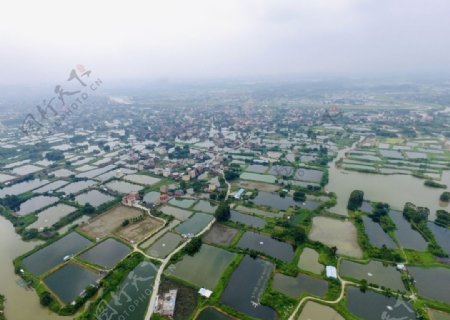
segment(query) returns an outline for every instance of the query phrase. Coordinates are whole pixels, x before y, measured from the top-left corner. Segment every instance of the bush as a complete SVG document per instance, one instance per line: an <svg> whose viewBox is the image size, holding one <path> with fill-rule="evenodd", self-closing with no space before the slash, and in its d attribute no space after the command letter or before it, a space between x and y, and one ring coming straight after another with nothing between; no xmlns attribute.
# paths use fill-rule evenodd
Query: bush
<svg viewBox="0 0 450 320"><path fill-rule="evenodd" d="M348 210L352 210L353 211L361 207L362 204L364 199L364 192L360 190L354 190L350 195L347 207Z"/></svg>

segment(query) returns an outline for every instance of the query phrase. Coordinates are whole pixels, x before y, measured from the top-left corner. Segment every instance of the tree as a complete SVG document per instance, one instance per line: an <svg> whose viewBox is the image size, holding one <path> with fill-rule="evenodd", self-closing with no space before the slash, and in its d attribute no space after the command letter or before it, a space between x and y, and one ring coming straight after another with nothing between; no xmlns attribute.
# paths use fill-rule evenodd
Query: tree
<svg viewBox="0 0 450 320"><path fill-rule="evenodd" d="M296 244L299 245L303 243L306 239L307 238L305 229L301 226L295 226L292 230L293 237Z"/></svg>
<svg viewBox="0 0 450 320"><path fill-rule="evenodd" d="M89 215L94 213L95 212L95 208L89 203L86 203L82 209L83 214L87 214Z"/></svg>
<svg viewBox="0 0 450 320"><path fill-rule="evenodd" d="M440 200L443 202L450 202L450 192L446 191L447 192L443 192L440 197Z"/></svg>
<svg viewBox="0 0 450 320"><path fill-rule="evenodd" d="M63 152L59 150L53 150L55 151L50 151L46 153L45 158L50 161L59 161L64 159L65 158Z"/></svg>
<svg viewBox="0 0 450 320"><path fill-rule="evenodd" d="M45 306L49 306L53 301L53 299L50 293L46 291L44 291L41 296L40 299L40 301L41 305Z"/></svg>
<svg viewBox="0 0 450 320"><path fill-rule="evenodd" d="M190 242L185 246L184 251L186 253L191 256L195 255L200 249L202 245L202 239L199 237L193 237Z"/></svg>
<svg viewBox="0 0 450 320"><path fill-rule="evenodd" d="M361 207L362 204L364 199L364 192L360 190L354 190L350 195L350 196L347 207L348 210L352 210L353 211Z"/></svg>
<svg viewBox="0 0 450 320"><path fill-rule="evenodd" d="M306 194L304 192L300 191L295 191L293 195L293 197L294 201L299 202L304 202L306 199Z"/></svg>
<svg viewBox="0 0 450 320"><path fill-rule="evenodd" d="M364 280L361 280L360 291L364 293L366 292L368 288L368 284L366 279L362 279Z"/></svg>
<svg viewBox="0 0 450 320"><path fill-rule="evenodd" d="M335 258L337 254L337 250L338 250L336 246L334 246L330 248L330 253L333 258Z"/></svg>
<svg viewBox="0 0 450 320"><path fill-rule="evenodd" d="M215 216L218 221L220 221L220 222L229 220L231 214L229 205L227 203L223 202L221 202L215 212Z"/></svg>

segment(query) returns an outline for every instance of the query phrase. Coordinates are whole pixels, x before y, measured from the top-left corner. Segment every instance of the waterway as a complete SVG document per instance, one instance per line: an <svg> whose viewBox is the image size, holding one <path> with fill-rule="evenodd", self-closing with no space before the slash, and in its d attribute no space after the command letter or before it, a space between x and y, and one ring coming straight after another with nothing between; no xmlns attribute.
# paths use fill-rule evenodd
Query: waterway
<svg viewBox="0 0 450 320"><path fill-rule="evenodd" d="M0 293L6 296L6 316L8 320L21 320L25 319L42 320L68 320L72 318L68 317L60 317L52 313L47 309L41 307L37 294L32 290L28 290L18 285L16 281L21 279L15 275L12 261L17 257L34 248L39 243L35 242L24 242L15 232L11 223L4 218L0 216L0 252L2 256L0 260L0 270L2 271L0 275Z"/></svg>
<svg viewBox="0 0 450 320"><path fill-rule="evenodd" d="M424 186L424 180L408 175L403 175L395 174L389 175L371 174L352 171L346 171L340 168L336 167L336 163L339 159L344 157L345 153L353 149L353 146L339 151L335 160L330 164L329 173L329 183L326 187L326 191L334 192L337 196L337 205L329 210L340 215L348 215L346 207L351 192L356 189L364 191L364 199L372 201L377 201L389 203L393 208L401 210L406 202L412 202L418 206L428 207L431 211L430 216L430 220L434 220L436 210L442 209L443 203L440 203L439 198L440 194L445 190L442 189L432 188ZM450 171L444 171L442 175L441 183L450 186Z"/></svg>

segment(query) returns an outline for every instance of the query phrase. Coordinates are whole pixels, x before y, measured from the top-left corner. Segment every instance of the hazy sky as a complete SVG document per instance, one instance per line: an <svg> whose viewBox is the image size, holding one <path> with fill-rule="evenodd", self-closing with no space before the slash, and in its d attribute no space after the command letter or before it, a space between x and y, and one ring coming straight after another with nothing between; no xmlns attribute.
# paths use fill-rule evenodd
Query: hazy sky
<svg viewBox="0 0 450 320"><path fill-rule="evenodd" d="M84 64L104 79L122 79L193 78L293 74L305 75L313 73L330 74L354 74L394 72L450 71L450 0L191 0L129 1L95 0L59 1L40 0L36 1L4 0L0 7L0 84L30 83L65 80L70 69L77 64Z"/></svg>

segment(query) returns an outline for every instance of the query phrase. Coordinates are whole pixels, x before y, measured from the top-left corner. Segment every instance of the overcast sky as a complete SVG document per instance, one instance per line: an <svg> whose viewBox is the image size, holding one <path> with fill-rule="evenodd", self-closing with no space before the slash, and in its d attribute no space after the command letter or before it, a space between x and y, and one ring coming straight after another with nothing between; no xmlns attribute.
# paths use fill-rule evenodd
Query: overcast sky
<svg viewBox="0 0 450 320"><path fill-rule="evenodd" d="M83 64L104 79L172 79L297 74L306 75L315 73L337 75L450 71L450 0L189 0L129 1L95 0L57 1L41 0L37 1L5 0L0 7L0 84L18 84L65 80L71 68L77 64Z"/></svg>

